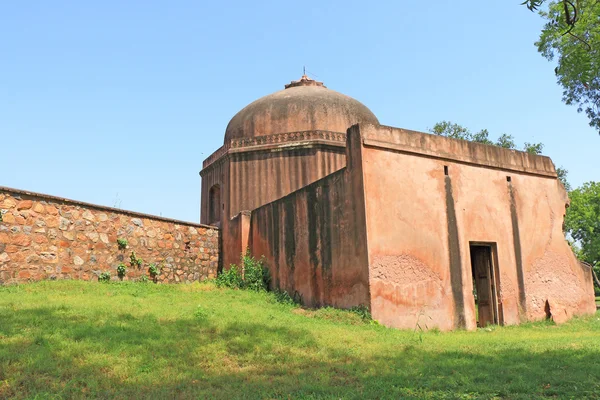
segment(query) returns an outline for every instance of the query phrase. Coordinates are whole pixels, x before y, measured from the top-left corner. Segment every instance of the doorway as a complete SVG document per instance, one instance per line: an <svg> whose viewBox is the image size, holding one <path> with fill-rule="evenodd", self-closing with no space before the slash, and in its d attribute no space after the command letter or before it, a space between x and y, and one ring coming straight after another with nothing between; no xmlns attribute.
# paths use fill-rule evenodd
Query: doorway
<svg viewBox="0 0 600 400"><path fill-rule="evenodd" d="M209 191L209 210L208 214L209 218L208 224L213 225L220 226L221 212L220 187L218 184L211 187Z"/></svg>
<svg viewBox="0 0 600 400"><path fill-rule="evenodd" d="M497 263L495 259L495 244L478 244L470 243L470 252L473 282L473 286L477 324L478 327L484 327L491 324L501 324L502 320L501 315L501 306L498 300L497 284L498 278Z"/></svg>

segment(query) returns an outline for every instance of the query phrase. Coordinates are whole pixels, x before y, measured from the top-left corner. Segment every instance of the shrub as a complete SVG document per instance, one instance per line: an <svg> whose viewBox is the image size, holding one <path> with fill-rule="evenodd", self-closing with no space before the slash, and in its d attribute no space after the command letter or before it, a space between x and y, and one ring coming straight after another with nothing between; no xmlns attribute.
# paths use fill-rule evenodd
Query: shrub
<svg viewBox="0 0 600 400"><path fill-rule="evenodd" d="M130 257L130 264L132 268L138 267L136 268L141 268L143 261L141 258L137 258L136 254L132 250Z"/></svg>
<svg viewBox="0 0 600 400"><path fill-rule="evenodd" d="M149 280L147 276L146 275L142 275L138 280L138 282L145 283L149 282Z"/></svg>
<svg viewBox="0 0 600 400"><path fill-rule="evenodd" d="M216 278L215 283L217 287L225 287L233 289L239 289L243 287L243 279L241 273L236 265L231 265L229 270L225 270L220 273Z"/></svg>
<svg viewBox="0 0 600 400"><path fill-rule="evenodd" d="M361 304L361 305L350 308L349 312L350 311L356 314L361 317L364 321L372 321L372 316L368 307L364 305Z"/></svg>
<svg viewBox="0 0 600 400"><path fill-rule="evenodd" d="M125 276L127 269L126 265L122 263L118 265L117 269L117 273L120 278L123 279L124 275Z"/></svg>
<svg viewBox="0 0 600 400"><path fill-rule="evenodd" d="M128 245L128 241L127 240L122 238L118 238L117 241L118 247L121 251L122 250L126 249Z"/></svg>
<svg viewBox="0 0 600 400"><path fill-rule="evenodd" d="M155 264L157 263L153 263L149 265L148 271L150 275L153 279L157 277L160 273L162 269L162 266Z"/></svg>
<svg viewBox="0 0 600 400"><path fill-rule="evenodd" d="M101 282L109 282L111 278L111 276L110 272L106 271L101 273L98 275L98 281Z"/></svg>
<svg viewBox="0 0 600 400"><path fill-rule="evenodd" d="M264 265L264 259L257 260L247 252L242 258L242 262L244 267L243 282L244 288L255 291L266 291L270 282L270 277L268 269Z"/></svg>
<svg viewBox="0 0 600 400"><path fill-rule="evenodd" d="M246 289L256 291L264 291L268 290L270 279L269 271L264 265L264 259L257 260L248 252L242 256L243 273L237 265L231 265L229 269L220 273L216 279L215 282L218 287L224 287L236 289Z"/></svg>
<svg viewBox="0 0 600 400"><path fill-rule="evenodd" d="M287 291L283 291L277 290L273 292L273 296L276 302L287 305L295 306L300 304L301 303L291 296L289 294Z"/></svg>

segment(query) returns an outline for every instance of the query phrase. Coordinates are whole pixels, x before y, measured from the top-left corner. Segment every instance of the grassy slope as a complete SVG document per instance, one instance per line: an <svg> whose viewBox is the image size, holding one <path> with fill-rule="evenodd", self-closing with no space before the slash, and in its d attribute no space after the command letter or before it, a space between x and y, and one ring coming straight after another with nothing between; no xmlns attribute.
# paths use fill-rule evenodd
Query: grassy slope
<svg viewBox="0 0 600 400"><path fill-rule="evenodd" d="M529 398L546 396L600 399L600 315L576 320L562 326L540 323L470 332L424 333L394 330L364 323L354 314L331 310L309 312L273 302L267 294L215 289L211 284L169 286L146 284L106 284L62 281L41 283L0 289L0 397L79 398L393 398L405 397L432 398Z"/></svg>

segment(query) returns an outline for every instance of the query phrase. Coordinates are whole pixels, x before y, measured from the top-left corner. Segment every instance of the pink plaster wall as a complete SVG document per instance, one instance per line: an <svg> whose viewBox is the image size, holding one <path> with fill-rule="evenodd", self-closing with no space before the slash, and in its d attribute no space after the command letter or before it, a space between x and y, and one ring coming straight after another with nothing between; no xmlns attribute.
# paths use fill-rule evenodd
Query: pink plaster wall
<svg viewBox="0 0 600 400"><path fill-rule="evenodd" d="M497 243L500 293L505 324L516 324L522 319L540 319L546 316L544 309L546 301L550 301L554 318L558 321L577 314L595 313L591 274L577 262L564 238L562 226L566 195L556 176L553 165L548 158L393 128L360 125L364 146L363 162L366 199L371 305L373 317L387 325L400 328L435 327L446 330L462 326L472 330L476 326L469 249L469 242ZM459 253L462 305L458 305L452 288L447 200L449 195L454 206ZM526 306L523 310L519 305L519 285L514 227L511 217L511 198L508 185L512 185L519 232ZM448 178L444 173L444 166L448 166Z"/></svg>
<svg viewBox="0 0 600 400"><path fill-rule="evenodd" d="M286 291L293 296L300 297L306 306L320 306L329 305L344 308L361 305L367 306L370 300L368 280L366 226L360 155L360 148L358 135L353 142L349 140L347 150L357 162L279 200L263 206L252 212L249 240L251 252L256 257L265 256L267 265L271 273L273 287Z"/></svg>

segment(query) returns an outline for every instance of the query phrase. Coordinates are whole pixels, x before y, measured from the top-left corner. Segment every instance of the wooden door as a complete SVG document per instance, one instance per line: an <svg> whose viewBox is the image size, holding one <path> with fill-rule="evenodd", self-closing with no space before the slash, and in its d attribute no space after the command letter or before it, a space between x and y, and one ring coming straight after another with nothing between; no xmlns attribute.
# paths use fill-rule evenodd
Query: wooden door
<svg viewBox="0 0 600 400"><path fill-rule="evenodd" d="M473 276L477 299L476 303L478 310L478 326L483 327L496 323L495 312L495 305L493 297L494 293L491 250L490 246L471 246L471 259Z"/></svg>

